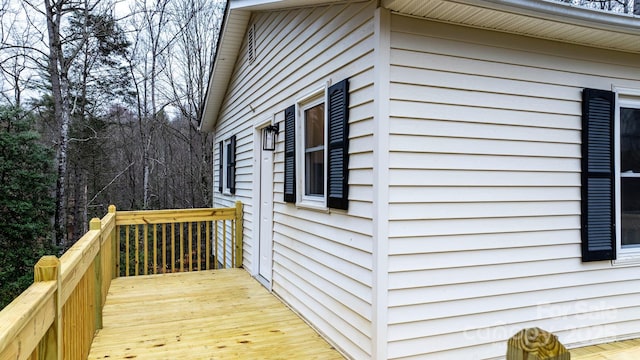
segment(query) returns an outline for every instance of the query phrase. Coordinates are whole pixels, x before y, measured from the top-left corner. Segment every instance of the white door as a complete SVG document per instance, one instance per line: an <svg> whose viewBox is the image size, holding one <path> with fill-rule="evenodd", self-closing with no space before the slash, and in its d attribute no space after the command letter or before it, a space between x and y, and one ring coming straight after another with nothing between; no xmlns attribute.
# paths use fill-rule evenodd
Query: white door
<svg viewBox="0 0 640 360"><path fill-rule="evenodd" d="M259 275L270 285L272 276L272 253L273 231L273 152L262 150L262 145L260 148L261 159L260 166L260 213L259 236Z"/></svg>

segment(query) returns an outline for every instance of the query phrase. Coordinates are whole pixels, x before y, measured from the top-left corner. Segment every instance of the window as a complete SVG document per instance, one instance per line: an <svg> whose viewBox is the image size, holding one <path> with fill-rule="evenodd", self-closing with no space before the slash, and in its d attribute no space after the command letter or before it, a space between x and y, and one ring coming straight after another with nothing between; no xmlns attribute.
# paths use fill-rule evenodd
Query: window
<svg viewBox="0 0 640 360"><path fill-rule="evenodd" d="M620 209L617 222L621 225L619 230L620 250L621 254L625 253L640 255L640 99L635 99L620 97L618 114L616 121L619 131L616 155L617 172L616 181L617 187L621 190L616 195L617 208Z"/></svg>
<svg viewBox="0 0 640 360"><path fill-rule="evenodd" d="M308 103L299 105L300 111L300 122L301 134L299 142L301 143L303 155L299 164L302 174L302 188L303 200L322 201L324 206L325 183L325 110L324 95Z"/></svg>
<svg viewBox="0 0 640 360"><path fill-rule="evenodd" d="M302 205L342 209L347 209L348 205L348 80L344 79L325 90L316 91L285 110L285 162L284 201Z"/></svg>
<svg viewBox="0 0 640 360"><path fill-rule="evenodd" d="M640 262L640 92L621 89L617 94L609 91L589 89L583 91L583 128L582 233L582 252L584 261L618 259L622 262L634 260Z"/></svg>
<svg viewBox="0 0 640 360"><path fill-rule="evenodd" d="M218 190L220 193L231 194L235 194L236 186L235 174L236 162L236 138L235 135L224 141L220 141L218 145L219 149L219 165L218 169L219 171Z"/></svg>

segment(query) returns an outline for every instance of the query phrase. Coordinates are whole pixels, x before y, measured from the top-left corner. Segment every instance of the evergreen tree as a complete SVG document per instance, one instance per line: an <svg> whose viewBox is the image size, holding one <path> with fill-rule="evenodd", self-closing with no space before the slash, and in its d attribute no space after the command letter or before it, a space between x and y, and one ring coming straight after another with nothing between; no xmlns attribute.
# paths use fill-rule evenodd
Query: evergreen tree
<svg viewBox="0 0 640 360"><path fill-rule="evenodd" d="M52 254L51 241L52 227L50 220L54 210L55 201L51 194L55 182L52 152L38 142L39 138L38 134L31 130L32 120L29 114L20 109L12 107L0 107L0 310L33 282L33 266L38 259L46 253Z"/></svg>

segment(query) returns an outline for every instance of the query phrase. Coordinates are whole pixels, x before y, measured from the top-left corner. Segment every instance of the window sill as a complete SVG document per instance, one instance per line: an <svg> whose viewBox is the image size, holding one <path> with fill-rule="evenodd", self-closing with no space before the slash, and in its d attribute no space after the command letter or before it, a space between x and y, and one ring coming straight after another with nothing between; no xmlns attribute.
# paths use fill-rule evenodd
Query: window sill
<svg viewBox="0 0 640 360"><path fill-rule="evenodd" d="M306 200L304 200L296 203L297 208L310 210L325 213L329 213L329 208L323 203L325 202L318 202Z"/></svg>
<svg viewBox="0 0 640 360"><path fill-rule="evenodd" d="M640 264L640 253L634 253L630 254L619 255L617 260L613 260L611 261L612 267L620 267L635 266L639 266Z"/></svg>

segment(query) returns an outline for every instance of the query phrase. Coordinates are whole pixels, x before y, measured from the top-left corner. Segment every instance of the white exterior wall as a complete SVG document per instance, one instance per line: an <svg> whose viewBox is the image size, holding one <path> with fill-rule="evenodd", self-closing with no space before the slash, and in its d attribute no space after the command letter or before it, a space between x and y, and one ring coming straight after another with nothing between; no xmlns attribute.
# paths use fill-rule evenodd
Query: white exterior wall
<svg viewBox="0 0 640 360"><path fill-rule="evenodd" d="M253 184L254 155L253 150L254 125L282 112L298 99L330 81L334 83L345 78L350 78L350 138L349 211L321 212L299 208L283 201L284 154L284 123L279 123L281 132L274 157L274 192L273 291L322 333L336 346L355 359L368 358L371 352L372 256L372 186L373 38L375 1L254 13L249 24L255 24L257 61L248 64L246 38L223 104L219 122L216 127L217 142L235 133L237 137L237 188L235 197L219 196L216 183L215 206L229 206L237 199L245 204L244 265L251 273L255 265L250 262L255 251L252 188L258 188L260 184ZM218 151L216 142L214 171L218 180Z"/></svg>
<svg viewBox="0 0 640 360"><path fill-rule="evenodd" d="M393 15L391 27L389 197L389 295L388 358L465 359L504 358L507 339L523 328L537 326L555 333L567 346L640 336L640 267L613 267L609 261L582 263L580 250L581 90L585 87L611 89L612 85L640 88L640 56L597 50Z"/></svg>

